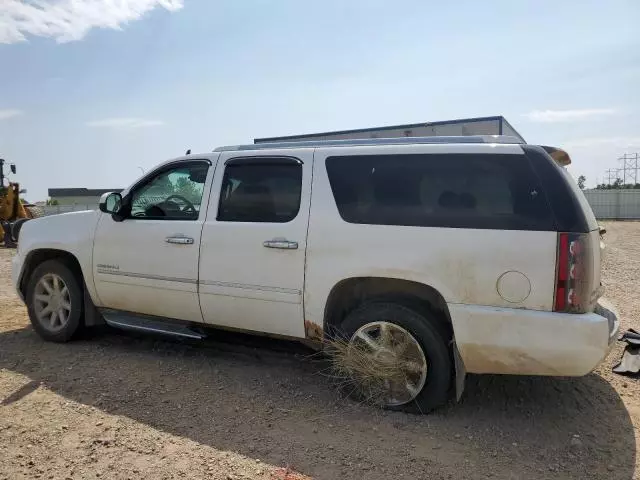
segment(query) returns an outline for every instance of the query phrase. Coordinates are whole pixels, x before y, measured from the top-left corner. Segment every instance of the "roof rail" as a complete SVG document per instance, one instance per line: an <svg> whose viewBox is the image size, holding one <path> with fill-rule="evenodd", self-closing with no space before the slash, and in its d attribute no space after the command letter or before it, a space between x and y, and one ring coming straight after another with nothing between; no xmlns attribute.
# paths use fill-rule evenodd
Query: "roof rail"
<svg viewBox="0 0 640 480"><path fill-rule="evenodd" d="M349 139L314 140L283 142L267 142L256 144L229 146L224 146L216 148L214 152L270 149L283 148L324 147L355 146L378 145L433 144L482 143L515 144L523 144L524 142L516 137L512 136L498 135L476 135L472 136L441 136L419 137L377 138Z"/></svg>

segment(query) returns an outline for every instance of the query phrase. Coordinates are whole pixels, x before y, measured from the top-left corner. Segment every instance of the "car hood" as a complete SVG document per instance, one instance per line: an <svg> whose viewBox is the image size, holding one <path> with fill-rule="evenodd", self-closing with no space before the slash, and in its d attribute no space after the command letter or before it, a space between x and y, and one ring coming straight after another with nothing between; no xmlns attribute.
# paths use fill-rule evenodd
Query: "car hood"
<svg viewBox="0 0 640 480"><path fill-rule="evenodd" d="M58 248L66 250L73 250L78 244L91 243L94 231L101 213L95 210L90 210L52 215L27 221L22 228L18 244L20 250L28 250L34 248Z"/></svg>
<svg viewBox="0 0 640 480"><path fill-rule="evenodd" d="M57 214L45 216L33 219L28 222L29 227L33 228L33 227L38 226L41 228L47 226L62 224L66 225L97 221L100 213L96 210L86 210L84 211L76 211ZM27 224L25 224L24 228L27 228Z"/></svg>

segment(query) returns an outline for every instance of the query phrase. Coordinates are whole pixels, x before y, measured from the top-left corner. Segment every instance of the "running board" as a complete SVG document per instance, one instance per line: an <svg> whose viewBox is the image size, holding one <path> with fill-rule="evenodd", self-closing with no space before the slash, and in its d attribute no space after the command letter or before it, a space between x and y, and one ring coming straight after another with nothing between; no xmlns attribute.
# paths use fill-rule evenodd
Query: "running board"
<svg viewBox="0 0 640 480"><path fill-rule="evenodd" d="M205 334L193 329L186 325L165 320L142 316L138 316L134 314L110 310L102 310L101 313L107 325L119 329L153 333L200 340L206 338Z"/></svg>

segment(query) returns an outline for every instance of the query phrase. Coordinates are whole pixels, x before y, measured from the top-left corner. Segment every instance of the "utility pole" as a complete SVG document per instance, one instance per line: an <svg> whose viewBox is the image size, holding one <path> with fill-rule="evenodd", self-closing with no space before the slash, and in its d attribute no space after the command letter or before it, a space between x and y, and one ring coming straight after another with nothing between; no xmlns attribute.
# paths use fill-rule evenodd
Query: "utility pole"
<svg viewBox="0 0 640 480"><path fill-rule="evenodd" d="M623 183L626 184L628 178L630 181L632 177L634 184L638 183L638 152L631 154L626 153L617 160L622 163L622 169L619 169L623 171ZM627 177L627 171L629 172Z"/></svg>
<svg viewBox="0 0 640 480"><path fill-rule="evenodd" d="M640 159L640 154L636 152L632 154L626 153L621 157L617 161L621 163L621 168L612 168L605 171L605 177L609 185L612 185L612 180L616 181L620 181L622 185L626 185L628 181L634 185L638 184L640 179L638 172L640 168L638 162ZM611 174L615 171L615 175ZM619 175L621 171L623 175Z"/></svg>
<svg viewBox="0 0 640 480"><path fill-rule="evenodd" d="M626 184L627 161L627 154L625 153L622 157L618 158L618 162L621 162L622 166L621 170L623 171L623 185Z"/></svg>

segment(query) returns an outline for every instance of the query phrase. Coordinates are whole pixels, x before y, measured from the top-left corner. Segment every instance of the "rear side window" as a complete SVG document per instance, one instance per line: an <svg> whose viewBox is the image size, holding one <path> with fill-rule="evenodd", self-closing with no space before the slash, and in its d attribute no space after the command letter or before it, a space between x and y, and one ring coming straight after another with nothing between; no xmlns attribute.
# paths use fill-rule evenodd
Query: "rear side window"
<svg viewBox="0 0 640 480"><path fill-rule="evenodd" d="M488 229L533 230L554 230L554 221L544 193L525 155L453 154L411 154L403 155L335 156L327 158L326 165L330 183L341 218L350 223Z"/></svg>
<svg viewBox="0 0 640 480"><path fill-rule="evenodd" d="M229 222L285 223L292 220L297 216L300 206L302 174L302 164L288 159L256 162L249 159L242 159L235 164L233 160L225 166L217 220Z"/></svg>

